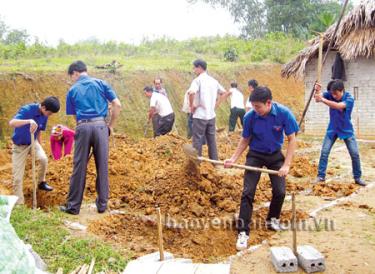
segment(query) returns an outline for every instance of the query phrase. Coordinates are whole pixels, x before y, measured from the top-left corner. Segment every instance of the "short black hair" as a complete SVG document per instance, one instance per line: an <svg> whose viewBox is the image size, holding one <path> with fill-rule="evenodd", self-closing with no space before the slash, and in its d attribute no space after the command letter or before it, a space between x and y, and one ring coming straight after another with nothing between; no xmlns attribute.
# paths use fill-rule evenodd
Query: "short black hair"
<svg viewBox="0 0 375 274"><path fill-rule="evenodd" d="M59 112L60 108L60 102L58 98L54 96L50 96L46 98L41 102L41 106L44 106L47 111L52 111L50 112L55 113Z"/></svg>
<svg viewBox="0 0 375 274"><path fill-rule="evenodd" d="M198 59L193 62L194 67L200 67L204 70L208 69L207 68L207 62L202 59Z"/></svg>
<svg viewBox="0 0 375 274"><path fill-rule="evenodd" d="M332 92L335 91L342 91L346 88L344 88L344 84L342 80L337 80L339 79L335 80L334 81L330 87L330 90L328 90Z"/></svg>
<svg viewBox="0 0 375 274"><path fill-rule="evenodd" d="M253 79L252 79L248 81L248 86L252 86L255 90L256 87L258 87L258 83L257 80Z"/></svg>
<svg viewBox="0 0 375 274"><path fill-rule="evenodd" d="M260 102L265 103L269 100L272 100L272 94L271 90L267 87L257 86L251 94L249 99L251 103L252 102Z"/></svg>
<svg viewBox="0 0 375 274"><path fill-rule="evenodd" d="M332 84L336 81L335 80L331 80L327 85L327 90L328 92L331 91Z"/></svg>
<svg viewBox="0 0 375 274"><path fill-rule="evenodd" d="M237 88L238 87L237 82L233 81L232 81L230 85L231 85L232 88Z"/></svg>
<svg viewBox="0 0 375 274"><path fill-rule="evenodd" d="M69 66L68 70L68 74L71 75L75 72L74 71L81 73L82 72L87 72L87 68L86 64L82 61L79 60L74 62Z"/></svg>
<svg viewBox="0 0 375 274"><path fill-rule="evenodd" d="M149 86L145 86L143 90L145 92L153 92L153 88Z"/></svg>

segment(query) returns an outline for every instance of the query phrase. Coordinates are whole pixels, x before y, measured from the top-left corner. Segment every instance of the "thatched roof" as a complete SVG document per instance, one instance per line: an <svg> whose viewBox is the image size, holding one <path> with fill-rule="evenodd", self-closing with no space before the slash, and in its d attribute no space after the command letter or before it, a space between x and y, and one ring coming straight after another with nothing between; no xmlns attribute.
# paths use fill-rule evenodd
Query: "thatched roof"
<svg viewBox="0 0 375 274"><path fill-rule="evenodd" d="M366 0L356 7L343 18L337 32L332 48L340 52L343 59L346 60L354 59L358 57L363 57L370 58L375 56L375 0ZM290 62L283 67L282 72L282 77L288 77L293 76L297 78L302 78L305 72L305 67L309 60L317 57L319 46L319 37L317 37L309 42L310 46L304 49ZM332 39L336 25L336 23L327 29L327 30L324 34L324 49L328 48L329 41Z"/></svg>

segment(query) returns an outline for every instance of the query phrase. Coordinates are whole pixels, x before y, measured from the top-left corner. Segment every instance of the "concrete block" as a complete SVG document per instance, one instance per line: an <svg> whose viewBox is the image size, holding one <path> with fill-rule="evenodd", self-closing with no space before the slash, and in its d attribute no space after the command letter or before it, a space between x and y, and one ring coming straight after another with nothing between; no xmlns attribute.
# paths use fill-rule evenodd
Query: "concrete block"
<svg viewBox="0 0 375 274"><path fill-rule="evenodd" d="M297 247L298 259L299 264L307 273L320 272L321 272L325 270L325 263L324 256L318 251L313 247L308 245L302 245L304 246L299 246Z"/></svg>
<svg viewBox="0 0 375 274"><path fill-rule="evenodd" d="M284 273L291 272L296 272L298 269L298 262L296 257L293 253L291 249L287 247L271 247L270 250L272 263L277 273L278 272Z"/></svg>
<svg viewBox="0 0 375 274"><path fill-rule="evenodd" d="M146 262L160 262L160 256L159 252L156 252L142 256L136 259L139 261ZM168 252L164 252L164 260L169 260L174 259L174 255Z"/></svg>

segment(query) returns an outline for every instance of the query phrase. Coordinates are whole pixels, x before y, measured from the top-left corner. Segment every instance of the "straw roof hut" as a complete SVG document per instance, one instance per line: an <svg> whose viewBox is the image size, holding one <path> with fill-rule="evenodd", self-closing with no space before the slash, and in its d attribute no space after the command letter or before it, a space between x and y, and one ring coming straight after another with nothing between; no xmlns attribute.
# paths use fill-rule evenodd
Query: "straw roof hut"
<svg viewBox="0 0 375 274"><path fill-rule="evenodd" d="M323 49L325 52L328 47L329 42L333 39L332 51L328 55L327 60L323 68L323 73L322 78L323 86L329 82L332 74L331 67L334 63L336 54L341 53L346 73L345 89L355 97L355 107L352 114L352 121L357 131L357 135L366 136L375 136L375 28L375 0L365 0L346 15L342 20L335 37L333 37L336 23L329 27L323 35ZM319 36L309 42L309 46L304 49L292 60L283 67L282 72L282 76L288 78L292 76L298 79L303 79L305 84L305 95L306 101L317 76L317 61L319 46ZM327 107L318 104L312 103L305 119L305 129L306 133L317 135L324 134L328 119L328 114Z"/></svg>

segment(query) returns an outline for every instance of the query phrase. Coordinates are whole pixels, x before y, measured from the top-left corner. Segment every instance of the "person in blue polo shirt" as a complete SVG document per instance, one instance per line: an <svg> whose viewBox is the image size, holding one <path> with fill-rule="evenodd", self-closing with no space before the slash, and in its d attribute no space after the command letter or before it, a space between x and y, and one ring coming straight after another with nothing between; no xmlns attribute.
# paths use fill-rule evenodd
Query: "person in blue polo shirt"
<svg viewBox="0 0 375 274"><path fill-rule="evenodd" d="M34 103L22 106L17 113L9 123L10 126L14 128L14 132L12 138L13 143L12 152L13 184L14 193L18 198L17 204L24 204L23 185L23 179L27 157L31 149L31 134L34 133L35 143L35 152L36 158L40 163L40 167L38 176L39 182L38 188L47 191L51 191L54 189L46 183L46 175L48 159L41 145L41 131L45 131L48 119L49 116L59 111L60 105L58 98L52 96L46 98L40 103Z"/></svg>
<svg viewBox="0 0 375 274"><path fill-rule="evenodd" d="M272 187L272 197L266 222L266 228L277 231L281 230L279 220L285 196L285 176L288 174L296 146L296 134L298 131L297 121L291 111L286 107L278 103L272 101L272 94L269 88L257 86L250 96L250 102L254 108L245 115L242 136L234 153L230 159L225 160L224 166L229 167L236 162L243 152L249 147L249 151L246 159L246 165L256 167L266 167L270 169L278 171L278 175L269 175ZM261 175L259 172L251 171L246 170L244 176L244 186L240 206L240 210L238 224L238 236L236 247L239 251L247 248L247 244L249 237L251 219L256 188ZM284 133L289 141L285 158L281 151L284 140Z"/></svg>
<svg viewBox="0 0 375 274"><path fill-rule="evenodd" d="M60 207L61 211L71 214L79 214L86 182L86 173L91 147L95 160L97 177L96 182L97 197L96 202L97 210L100 214L106 211L109 193L108 170L109 136L113 132L113 128L121 110L121 104L114 90L105 82L99 79L89 77L87 73L87 68L84 62L80 61L76 61L69 66L68 73L73 81L75 82L68 92L66 99L66 111L67 115L75 115L77 125L75 130L74 163L73 173L70 179L70 186L67 201L65 205ZM108 125L105 120L108 110L108 102L111 102L111 117Z"/></svg>
<svg viewBox="0 0 375 274"><path fill-rule="evenodd" d="M327 91L322 94L320 84L315 84L315 98L316 102L326 104L330 109L330 118L325 138L324 139L321 152L318 169L318 174L316 182L325 182L326 171L328 163L328 158L332 147L337 139L338 138L344 140L350 155L352 162L353 175L355 183L361 186L365 186L366 184L361 178L362 173L358 146L355 138L353 126L351 122L351 115L354 105L354 99L352 95L345 91L344 85L342 80L332 80L327 87Z"/></svg>

